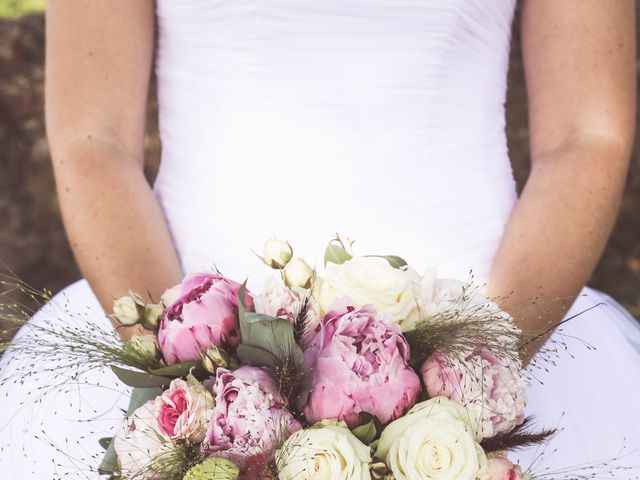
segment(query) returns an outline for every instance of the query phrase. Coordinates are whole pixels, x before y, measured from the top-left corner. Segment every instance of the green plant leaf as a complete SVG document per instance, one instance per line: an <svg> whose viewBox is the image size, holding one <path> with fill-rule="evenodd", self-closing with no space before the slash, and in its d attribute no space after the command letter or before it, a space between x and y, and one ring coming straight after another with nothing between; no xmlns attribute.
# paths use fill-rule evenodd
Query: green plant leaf
<svg viewBox="0 0 640 480"><path fill-rule="evenodd" d="M352 258L352 255L340 244L332 243L336 240L332 240L327 246L325 250L324 257L324 265L326 266L329 262L337 264L341 264Z"/></svg>
<svg viewBox="0 0 640 480"><path fill-rule="evenodd" d="M376 257L383 258L388 261L390 265L394 268L400 268L407 265L407 262L402 258L398 256L392 255L365 255L368 257Z"/></svg>
<svg viewBox="0 0 640 480"><path fill-rule="evenodd" d="M377 430L373 421L373 419L367 423L363 425L359 426L352 430L353 435L357 437L360 441L366 445L370 444L374 439L377 433Z"/></svg>
<svg viewBox="0 0 640 480"><path fill-rule="evenodd" d="M108 449L113 439L112 437L104 437L99 439L99 444L106 450Z"/></svg>
<svg viewBox="0 0 640 480"><path fill-rule="evenodd" d="M239 299L239 319L241 334L241 345L249 346L258 348L270 353L277 357L282 358L284 354L289 353L294 347L298 347L294 337L293 327L288 320L253 312L247 312L243 305L243 301L247 286L243 283L238 293Z"/></svg>
<svg viewBox="0 0 640 480"><path fill-rule="evenodd" d="M298 412L302 412L304 408L307 403L310 391L309 379L306 373L303 379L303 383L300 394L295 402L295 406Z"/></svg>
<svg viewBox="0 0 640 480"><path fill-rule="evenodd" d="M273 368L276 364L273 354L260 348L244 344L240 344L237 348L236 353L241 362L256 366L261 366Z"/></svg>
<svg viewBox="0 0 640 480"><path fill-rule="evenodd" d="M149 373L160 376L173 377L185 377L189 373L191 369L197 366L197 362L186 362L184 363L179 363L166 366L155 369L149 370Z"/></svg>
<svg viewBox="0 0 640 480"><path fill-rule="evenodd" d="M127 385L139 388L151 388L168 386L173 379L146 372L141 372L124 369L116 366L111 366L111 368L118 378Z"/></svg>
<svg viewBox="0 0 640 480"><path fill-rule="evenodd" d="M246 292L246 286L244 283L239 290L239 319L241 334L241 343L237 348L236 352L241 361L256 366L269 368L277 384L286 391L280 391L298 406L300 397L306 402L308 387L303 374L304 370L304 359L302 349L296 342L293 327L288 320L258 313L246 311L242 301ZM301 382L291 382L292 375L299 371Z"/></svg>

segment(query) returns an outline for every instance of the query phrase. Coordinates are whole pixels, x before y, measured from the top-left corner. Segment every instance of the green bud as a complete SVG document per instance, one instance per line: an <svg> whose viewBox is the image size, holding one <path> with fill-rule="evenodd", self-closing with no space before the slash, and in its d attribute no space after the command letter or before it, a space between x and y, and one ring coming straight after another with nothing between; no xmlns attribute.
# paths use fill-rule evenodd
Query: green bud
<svg viewBox="0 0 640 480"><path fill-rule="evenodd" d="M223 350L215 346L211 346L205 353L202 358L202 364L204 369L208 372L212 374L216 373L217 368L221 367L224 368L229 368L231 364L229 355Z"/></svg>
<svg viewBox="0 0 640 480"><path fill-rule="evenodd" d="M182 479L185 480L237 480L239 473L238 467L228 460L219 458L210 458L191 468Z"/></svg>
<svg viewBox="0 0 640 480"><path fill-rule="evenodd" d="M161 304L150 304L145 304L142 323L145 328L149 330L156 330L158 327L159 321L162 316L164 310Z"/></svg>
<svg viewBox="0 0 640 480"><path fill-rule="evenodd" d="M133 351L142 359L150 361L157 360L160 356L160 351L158 341L155 335L135 335L129 342L128 344Z"/></svg>
<svg viewBox="0 0 640 480"><path fill-rule="evenodd" d="M141 319L142 314L144 310L144 304L143 302L142 307L132 295L126 295L115 300L111 317L117 320L121 325L130 326L137 324Z"/></svg>

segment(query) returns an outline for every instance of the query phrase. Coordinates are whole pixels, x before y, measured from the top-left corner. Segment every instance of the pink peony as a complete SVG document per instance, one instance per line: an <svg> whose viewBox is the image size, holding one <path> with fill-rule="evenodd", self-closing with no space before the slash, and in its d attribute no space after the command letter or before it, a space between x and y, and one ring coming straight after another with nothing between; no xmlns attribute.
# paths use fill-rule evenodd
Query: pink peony
<svg viewBox="0 0 640 480"><path fill-rule="evenodd" d="M214 406L213 396L190 374L187 381L180 379L173 380L170 385L155 401L155 411L161 433L165 435L172 440L183 439L196 443L203 442L207 429L207 416Z"/></svg>
<svg viewBox="0 0 640 480"><path fill-rule="evenodd" d="M523 476L521 468L519 465L514 465L509 459L502 457L494 457L489 459L488 466L488 480L522 480Z"/></svg>
<svg viewBox="0 0 640 480"><path fill-rule="evenodd" d="M408 364L409 348L397 325L384 316L377 316L373 305L366 305L357 309L352 306L341 306L336 301L325 316L320 330L314 339L311 347L305 351L305 363L312 372L310 395L304 411L307 420L312 423L325 419L342 419L352 428L358 425L359 413L364 412L374 415L385 424L401 416L413 406L420 391L420 380Z"/></svg>
<svg viewBox="0 0 640 480"><path fill-rule="evenodd" d="M232 372L222 368L218 369L216 382L214 388L216 405L214 409L206 439L205 451L207 455L229 459L240 468L247 479L262 476L265 467L274 461L275 452L282 442L301 427L287 408L286 401L279 392L275 383L265 370L256 367L244 366Z"/></svg>
<svg viewBox="0 0 640 480"><path fill-rule="evenodd" d="M423 364L420 371L429 397L444 396L464 406L481 424L483 437L488 438L500 433L509 431L524 421L526 401L525 390L527 383L522 373L520 363L509 359L500 359L486 349L477 349L466 357L463 362L454 358L450 358L439 352L432 354Z"/></svg>
<svg viewBox="0 0 640 480"><path fill-rule="evenodd" d="M240 332L238 318L238 296L239 284L217 274L193 274L185 278L181 284L167 291L163 297L170 302L163 314L158 334L161 351L167 364L172 364L197 360L202 352L214 345L229 351L235 350L240 341ZM249 310L254 306L251 295L247 291L245 304Z"/></svg>

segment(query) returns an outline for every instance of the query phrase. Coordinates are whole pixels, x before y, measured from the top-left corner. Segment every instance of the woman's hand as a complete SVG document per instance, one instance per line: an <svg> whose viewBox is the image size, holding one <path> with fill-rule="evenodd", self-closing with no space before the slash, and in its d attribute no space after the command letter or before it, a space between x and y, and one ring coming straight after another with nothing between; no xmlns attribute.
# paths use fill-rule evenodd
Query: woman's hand
<svg viewBox="0 0 640 480"><path fill-rule="evenodd" d="M157 300L166 288L180 281L181 269L163 214L143 173L143 144L148 87L154 49L155 13L153 0L49 0L46 12L46 52L45 103L47 134L53 161L59 199L68 236L79 265L105 310L110 313L114 300L130 290L137 291ZM136 332L121 328L122 337L127 338Z"/></svg>
<svg viewBox="0 0 640 480"><path fill-rule="evenodd" d="M635 128L635 64L635 6L632 0L524 0L522 16L522 39L528 97L532 172L508 223L490 275L488 293L493 296L509 296L500 303L518 318L525 333L533 337L557 324L591 275L608 239L617 214L629 163ZM528 361L541 345L541 340L523 354ZM539 301L533 306L529 300L537 297Z"/></svg>

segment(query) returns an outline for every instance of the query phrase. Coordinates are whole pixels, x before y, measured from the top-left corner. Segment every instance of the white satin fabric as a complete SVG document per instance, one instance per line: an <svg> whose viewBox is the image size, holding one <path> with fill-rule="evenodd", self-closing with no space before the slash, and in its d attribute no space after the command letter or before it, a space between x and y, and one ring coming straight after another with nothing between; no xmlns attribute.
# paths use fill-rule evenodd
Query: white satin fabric
<svg viewBox="0 0 640 480"><path fill-rule="evenodd" d="M322 249L336 232L355 241L355 252L401 255L419 270L434 265L442 276L466 279L472 269L478 282L485 281L508 217L517 199L507 151L504 110L510 39L515 0L368 0L157 0L158 38L156 63L163 156L155 191L164 211L185 272L216 268L257 291L270 271L253 255L272 234L290 240L296 254L321 265ZM571 354L560 354L550 372L538 372L530 390L530 410L542 425L565 427L534 470L540 472L613 457L624 443L640 449L640 327L613 299L586 288L569 315L603 302L556 332L554 342L567 341ZM96 466L102 452L96 440L112 431L126 405L128 391L107 372L97 372L85 381L111 387L46 396L47 410L38 405L20 409L18 403L39 384L27 378L21 386L0 387L0 460L4 478L97 478L90 473L74 474L77 466L65 453L88 459L86 467ZM68 309L93 312L88 321L103 322L103 314L85 280L67 288L57 299L68 298ZM0 364L3 378L15 373L16 354L8 353ZM515 456L526 466L537 456L531 448ZM33 436L43 428L62 452ZM635 452L618 463L640 466L640 453ZM592 352L570 337L577 337L598 348ZM79 423L76 419L99 416L100 422ZM47 315L46 309L31 320L36 323Z"/></svg>

